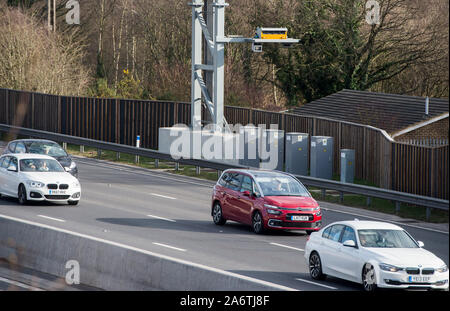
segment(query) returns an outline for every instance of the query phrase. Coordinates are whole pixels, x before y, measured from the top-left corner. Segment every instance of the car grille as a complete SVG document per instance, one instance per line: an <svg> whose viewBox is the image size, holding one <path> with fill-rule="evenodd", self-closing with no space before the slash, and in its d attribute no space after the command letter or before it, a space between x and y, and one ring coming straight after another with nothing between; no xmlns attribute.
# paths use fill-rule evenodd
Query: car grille
<svg viewBox="0 0 450 311"><path fill-rule="evenodd" d="M436 271L432 268L425 268L423 269L422 270L422 274L425 275L430 275L434 274L434 271Z"/></svg>
<svg viewBox="0 0 450 311"><path fill-rule="evenodd" d="M420 269L418 268L406 268L406 272L409 274L415 275L420 274Z"/></svg>
<svg viewBox="0 0 450 311"><path fill-rule="evenodd" d="M285 227L290 227L307 228L314 228L313 223L301 223L283 222L282 226Z"/></svg>
<svg viewBox="0 0 450 311"><path fill-rule="evenodd" d="M284 222L283 220L279 226L283 227L294 228L314 228L314 223L304 222Z"/></svg>
<svg viewBox="0 0 450 311"><path fill-rule="evenodd" d="M56 184L48 184L47 187L49 189L55 190L58 189L58 185ZM59 187L59 189L65 190L69 188L69 185L67 184L60 184Z"/></svg>
<svg viewBox="0 0 450 311"><path fill-rule="evenodd" d="M71 196L67 195L45 195L45 198L55 200L65 200L69 198Z"/></svg>

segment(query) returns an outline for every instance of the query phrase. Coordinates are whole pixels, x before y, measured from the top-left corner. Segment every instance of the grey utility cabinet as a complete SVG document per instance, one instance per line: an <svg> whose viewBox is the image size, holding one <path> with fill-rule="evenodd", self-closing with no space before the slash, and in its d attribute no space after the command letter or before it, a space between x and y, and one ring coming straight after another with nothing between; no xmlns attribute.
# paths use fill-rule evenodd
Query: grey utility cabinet
<svg viewBox="0 0 450 311"><path fill-rule="evenodd" d="M285 163L285 171L293 174L307 176L308 174L309 143L309 134L305 133L292 132L290 133L286 133Z"/></svg>
<svg viewBox="0 0 450 311"><path fill-rule="evenodd" d="M260 128L253 126L244 126L239 128L239 164L241 165L248 166L256 168L260 168L260 160L258 147L259 143Z"/></svg>
<svg viewBox="0 0 450 311"><path fill-rule="evenodd" d="M270 169L282 171L284 164L284 130L268 129L263 129L261 135L261 141L259 150L261 160L260 167L266 169Z"/></svg>
<svg viewBox="0 0 450 311"><path fill-rule="evenodd" d="M341 149L340 152L340 168L341 166L340 174L341 182L349 183L353 183L354 181L355 169L355 150L349 149Z"/></svg>
<svg viewBox="0 0 450 311"><path fill-rule="evenodd" d="M333 137L323 136L311 136L310 169L310 176L314 177L326 179L332 179L333 173Z"/></svg>

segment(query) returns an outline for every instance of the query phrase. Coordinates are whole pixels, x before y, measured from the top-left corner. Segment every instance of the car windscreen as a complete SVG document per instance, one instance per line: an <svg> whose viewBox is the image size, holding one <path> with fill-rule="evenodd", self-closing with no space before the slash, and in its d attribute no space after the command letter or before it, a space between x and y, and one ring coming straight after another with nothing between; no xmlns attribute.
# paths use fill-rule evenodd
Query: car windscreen
<svg viewBox="0 0 450 311"><path fill-rule="evenodd" d="M50 142L30 142L32 143L27 143L28 152L30 153L48 155L54 157L63 157L67 156L67 154L64 149L61 148L58 144Z"/></svg>
<svg viewBox="0 0 450 311"><path fill-rule="evenodd" d="M288 175L280 174L259 174L255 176L255 180L259 185L264 196L300 196L309 197L310 195L304 186L298 181L294 178Z"/></svg>
<svg viewBox="0 0 450 311"><path fill-rule="evenodd" d="M402 230L371 229L365 229L363 230L358 230L358 234L361 246L365 247L382 248L417 248L419 247L409 234Z"/></svg>
<svg viewBox="0 0 450 311"><path fill-rule="evenodd" d="M21 160L20 161L20 171L25 172L65 172L65 171L59 163L58 161L51 159L23 159Z"/></svg>

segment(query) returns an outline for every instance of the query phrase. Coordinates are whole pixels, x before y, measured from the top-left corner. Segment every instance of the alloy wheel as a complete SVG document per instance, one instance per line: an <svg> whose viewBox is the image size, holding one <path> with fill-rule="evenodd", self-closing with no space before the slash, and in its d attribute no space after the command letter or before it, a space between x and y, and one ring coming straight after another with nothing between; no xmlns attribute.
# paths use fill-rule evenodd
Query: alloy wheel
<svg viewBox="0 0 450 311"><path fill-rule="evenodd" d="M19 204L23 205L27 203L27 195L25 187L22 185L19 186L18 194L18 198Z"/></svg>
<svg viewBox="0 0 450 311"><path fill-rule="evenodd" d="M362 278L364 290L368 292L372 292L376 290L377 286L376 285L376 280L374 267L370 264L368 263L364 265Z"/></svg>
<svg viewBox="0 0 450 311"><path fill-rule="evenodd" d="M219 203L216 203L213 208L213 220L216 225L221 225L225 224L226 220L222 217L222 211L221 207Z"/></svg>
<svg viewBox="0 0 450 311"><path fill-rule="evenodd" d="M322 273L322 269L321 262L320 258L318 254L314 252L310 257L309 264L310 274L313 279L318 280L323 280L324 278L324 274Z"/></svg>
<svg viewBox="0 0 450 311"><path fill-rule="evenodd" d="M253 231L258 234L262 233L264 230L263 226L263 222L261 214L259 212L255 212L253 216L252 221Z"/></svg>

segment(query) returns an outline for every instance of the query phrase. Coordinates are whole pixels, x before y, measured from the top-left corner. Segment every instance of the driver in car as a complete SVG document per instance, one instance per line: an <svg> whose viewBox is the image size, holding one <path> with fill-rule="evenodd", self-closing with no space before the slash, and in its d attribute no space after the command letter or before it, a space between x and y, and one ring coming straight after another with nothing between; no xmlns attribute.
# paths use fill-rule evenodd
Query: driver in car
<svg viewBox="0 0 450 311"><path fill-rule="evenodd" d="M48 168L47 163L46 161L42 161L40 162L39 171L49 171L49 166Z"/></svg>
<svg viewBox="0 0 450 311"><path fill-rule="evenodd" d="M279 192L285 192L286 190L283 186L282 184L283 183L278 180L276 180L276 184L274 188L273 189L274 191Z"/></svg>

